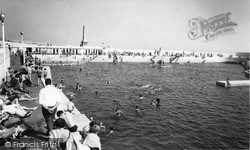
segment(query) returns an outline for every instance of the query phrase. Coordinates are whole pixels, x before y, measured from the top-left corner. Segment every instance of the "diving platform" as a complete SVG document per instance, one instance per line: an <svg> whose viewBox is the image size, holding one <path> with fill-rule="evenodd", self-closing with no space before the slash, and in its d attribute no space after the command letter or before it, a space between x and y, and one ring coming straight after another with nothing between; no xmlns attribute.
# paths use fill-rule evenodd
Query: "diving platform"
<svg viewBox="0 0 250 150"><path fill-rule="evenodd" d="M229 79L229 83L228 85L227 81L216 81L216 85L218 86L225 87L235 87L246 86L250 86L250 80L234 80L230 81Z"/></svg>

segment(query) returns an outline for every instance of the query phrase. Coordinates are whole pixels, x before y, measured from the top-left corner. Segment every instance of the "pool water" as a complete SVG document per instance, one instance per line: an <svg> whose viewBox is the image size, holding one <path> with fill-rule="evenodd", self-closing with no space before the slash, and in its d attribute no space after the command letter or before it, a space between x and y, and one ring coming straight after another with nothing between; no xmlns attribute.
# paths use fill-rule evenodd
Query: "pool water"
<svg viewBox="0 0 250 150"><path fill-rule="evenodd" d="M174 64L170 67L163 68L151 67L144 63L99 63L91 62L76 66L52 66L52 75L54 83L60 82L61 77L64 77L66 87L63 92L75 92L75 98L74 102L79 111L94 119L98 123L102 122L106 127L107 131L99 133L101 140L103 150L142 150L146 149L153 150L178 149L249 149L249 87L237 87L227 88L215 86L216 80L224 80L228 77L232 80L247 80L243 74L244 68L237 64L214 63L196 64ZM160 107L150 105L151 100L155 100L155 98L160 98ZM115 107L118 107L127 115L115 116ZM82 90L77 92L75 89L77 83L82 84ZM109 136L107 134L110 126L114 127L114 133ZM140 112L135 112L135 106L139 106ZM144 98L139 100L140 93Z"/></svg>

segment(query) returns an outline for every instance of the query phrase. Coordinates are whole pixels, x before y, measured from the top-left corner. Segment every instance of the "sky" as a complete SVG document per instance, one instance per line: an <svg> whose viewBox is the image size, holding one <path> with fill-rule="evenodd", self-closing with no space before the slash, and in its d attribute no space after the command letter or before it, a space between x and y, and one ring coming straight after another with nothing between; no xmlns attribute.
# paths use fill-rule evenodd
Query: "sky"
<svg viewBox="0 0 250 150"><path fill-rule="evenodd" d="M5 38L9 40L21 40L20 30L24 32L24 39L29 41L50 43L57 45L68 45L79 46L82 39L83 24L85 27L85 36L89 46L108 46L113 48L136 49L155 49L184 50L220 51L250 52L250 1L248 0L0 0L0 11L5 13ZM228 17L230 21L238 25L230 26L230 32L217 36L214 39L206 40L205 36L195 39L189 37L189 31L193 29L189 25L190 19L199 17L205 20L219 15L231 13ZM199 27L196 31L201 31Z"/></svg>

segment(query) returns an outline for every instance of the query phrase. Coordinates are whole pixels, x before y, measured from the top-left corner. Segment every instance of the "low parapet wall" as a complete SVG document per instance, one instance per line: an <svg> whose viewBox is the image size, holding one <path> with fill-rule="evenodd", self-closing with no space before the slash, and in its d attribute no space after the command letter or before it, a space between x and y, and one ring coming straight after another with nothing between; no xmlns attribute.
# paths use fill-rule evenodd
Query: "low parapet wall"
<svg viewBox="0 0 250 150"><path fill-rule="evenodd" d="M79 132L80 131L82 131L83 127L84 127L90 123L90 121L86 116L86 115L81 113L76 107L72 113L72 117L78 127L78 131L72 133L75 143L78 148L79 149L83 149L82 146L83 148L82 141L83 143L82 137ZM65 94L59 89L58 88L60 95L61 103L65 103L65 104L69 102L69 100ZM43 66L43 70L45 67L47 71L47 77L52 79L51 70L49 66ZM44 84L45 79L43 78L42 77L42 81L45 87L45 82Z"/></svg>

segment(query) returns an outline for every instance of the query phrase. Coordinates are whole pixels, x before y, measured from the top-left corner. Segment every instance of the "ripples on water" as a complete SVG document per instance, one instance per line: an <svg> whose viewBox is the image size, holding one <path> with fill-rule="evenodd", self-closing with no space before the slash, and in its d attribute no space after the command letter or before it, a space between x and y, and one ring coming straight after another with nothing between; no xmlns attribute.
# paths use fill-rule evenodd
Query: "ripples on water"
<svg viewBox="0 0 250 150"><path fill-rule="evenodd" d="M80 111L89 117L93 117L98 122L102 122L108 130L110 126L114 126L114 134L107 137L105 133L100 133L102 148L105 150L114 150L119 149L124 150L145 149L154 150L177 149L249 149L249 87L240 87L226 88L214 86L217 80L224 80L228 77L233 80L246 80L243 73L243 68L236 64L213 63L205 64L174 64L169 68L154 68L142 63L120 63L116 64L108 63L87 63L80 66L57 66L52 68L52 74L54 82L59 82L63 76L67 87L64 92L73 91L76 95L75 104ZM161 107L149 106L151 100L157 97L161 99ZM114 114L115 107L119 107L126 115L118 118ZM82 85L82 91L76 93L75 88L77 81ZM135 107L137 104L141 110L141 113L135 113ZM159 87L163 89L152 94L149 92ZM144 99L139 101L139 94L143 95ZM79 72L79 68L82 68L82 72ZM110 80L110 84L106 83Z"/></svg>

